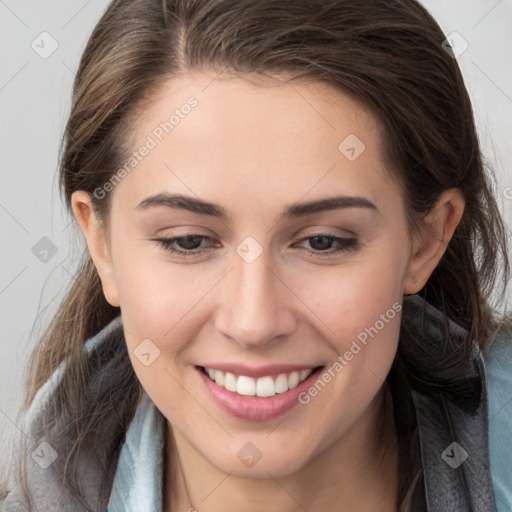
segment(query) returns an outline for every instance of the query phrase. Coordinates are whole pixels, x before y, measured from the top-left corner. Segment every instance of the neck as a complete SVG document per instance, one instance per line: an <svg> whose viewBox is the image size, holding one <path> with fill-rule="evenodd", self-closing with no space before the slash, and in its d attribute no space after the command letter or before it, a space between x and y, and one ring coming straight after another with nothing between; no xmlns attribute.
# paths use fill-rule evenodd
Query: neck
<svg viewBox="0 0 512 512"><path fill-rule="evenodd" d="M271 512L295 512L298 508L308 510L339 509L342 503L344 512L367 510L378 510L384 512L397 512L398 453L391 395L386 384L353 429L318 457L302 467L300 471L277 479L269 474L269 478L257 479L243 478L224 473L214 466L192 447L183 436L168 424L166 450L167 459L164 490L164 511L185 510L199 510L203 512L225 511L250 512L264 510Z"/></svg>

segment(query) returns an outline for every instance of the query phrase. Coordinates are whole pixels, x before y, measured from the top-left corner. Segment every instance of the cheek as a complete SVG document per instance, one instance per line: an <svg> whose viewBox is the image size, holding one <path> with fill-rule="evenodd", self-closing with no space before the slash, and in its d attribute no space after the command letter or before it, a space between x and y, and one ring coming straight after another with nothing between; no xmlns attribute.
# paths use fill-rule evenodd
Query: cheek
<svg viewBox="0 0 512 512"><path fill-rule="evenodd" d="M333 340L332 344L341 350L345 348L346 344L376 322L390 309L387 326L396 322L393 306L402 303L402 281L406 263L405 254L390 250L386 252L382 247L362 255L357 255L340 265L313 269L309 273L303 272L293 281L290 274L289 282L294 282L295 291L299 297L303 298L304 303L318 318L317 324L327 338Z"/></svg>
<svg viewBox="0 0 512 512"><path fill-rule="evenodd" d="M200 271L196 265L179 265L169 260L161 249L152 246L147 241L131 242L120 240L114 250L114 273L122 312L129 328L145 337L159 339L180 338L180 333L185 325L189 324L196 311L195 305L201 302L215 284L216 278L211 272Z"/></svg>
<svg viewBox="0 0 512 512"><path fill-rule="evenodd" d="M314 281L304 276L301 294L312 301L307 303L318 316L324 338L335 354L326 369L331 371L324 377L330 382L331 390L338 398L339 408L332 411L336 418L332 425L335 433L340 428L347 428L351 418L357 418L370 403L386 378L396 353L400 328L402 301L401 280L405 265L405 253L398 254L394 250L385 251L380 249L359 257L355 256L349 265L341 265L325 275L323 279ZM321 400L327 408L329 393L322 394ZM315 397L321 384L311 391Z"/></svg>
<svg viewBox="0 0 512 512"><path fill-rule="evenodd" d="M204 318L199 319L198 315L202 310L199 306L211 287L208 278L197 279L198 272L192 270L192 266L185 272L169 262L157 261L156 257L138 257L133 253L118 259L116 272L125 338L133 368L142 386L160 410L165 410L168 417L174 417L180 413L182 401L171 399L184 393L181 383L185 380L187 367L178 363L181 356L189 347L191 341L198 337ZM143 260L150 263L143 266Z"/></svg>
<svg viewBox="0 0 512 512"><path fill-rule="evenodd" d="M330 419L327 423L320 413L314 421L317 428L325 430L323 443L327 444L349 430L371 404L386 379L396 354L400 329L402 302L402 295L396 281L400 276L399 272L390 271L385 274L369 265L366 272L350 271L329 286L327 296L330 300L325 300L322 309L317 305L322 322L330 328L324 330L326 342L331 346L334 356L326 368L321 382L316 381L302 398L304 403L316 402L316 410L329 409Z"/></svg>

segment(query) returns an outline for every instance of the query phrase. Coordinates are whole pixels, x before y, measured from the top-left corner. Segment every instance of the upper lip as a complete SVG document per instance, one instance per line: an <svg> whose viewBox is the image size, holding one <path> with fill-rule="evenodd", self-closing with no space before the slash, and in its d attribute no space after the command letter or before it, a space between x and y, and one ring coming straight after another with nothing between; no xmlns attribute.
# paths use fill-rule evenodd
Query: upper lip
<svg viewBox="0 0 512 512"><path fill-rule="evenodd" d="M284 373L291 373L291 372L317 368L319 365L300 365L282 364L270 365L262 367L251 367L246 365L234 363L208 363L200 366L212 369L219 370L226 373L227 372L240 376L241 375L255 378L267 376L277 376Z"/></svg>

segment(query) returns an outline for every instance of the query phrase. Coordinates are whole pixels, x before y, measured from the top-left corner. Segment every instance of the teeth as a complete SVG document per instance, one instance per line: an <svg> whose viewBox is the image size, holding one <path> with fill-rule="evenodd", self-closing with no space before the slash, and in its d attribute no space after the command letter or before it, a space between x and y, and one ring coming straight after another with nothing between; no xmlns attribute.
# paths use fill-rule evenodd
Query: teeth
<svg viewBox="0 0 512 512"><path fill-rule="evenodd" d="M237 376L232 373L222 371L209 368L204 368L211 380L215 381L219 385L230 391L246 396L270 397L278 393L283 393L294 388L301 382L305 380L312 373L312 369L308 369L300 371L295 371L288 374L279 374L275 380L272 376L267 376L256 379L246 376Z"/></svg>
<svg viewBox="0 0 512 512"><path fill-rule="evenodd" d="M276 394L275 384L272 377L268 376L269 377L262 377L257 380L256 389L256 395L260 397L268 397L272 396Z"/></svg>
<svg viewBox="0 0 512 512"><path fill-rule="evenodd" d="M219 371L215 371L215 375L214 379L217 384L221 386L224 386L225 384L225 378L223 372Z"/></svg>
<svg viewBox="0 0 512 512"><path fill-rule="evenodd" d="M239 376L237 381L237 385L236 389L237 393L242 395L249 396L256 396L256 383L254 379L246 376Z"/></svg>
<svg viewBox="0 0 512 512"><path fill-rule="evenodd" d="M275 383L275 387L276 393L282 393L288 391L288 379L286 375L287 374L279 374L277 378Z"/></svg>
<svg viewBox="0 0 512 512"><path fill-rule="evenodd" d="M296 387L299 383L300 376L299 372L292 372L288 378L288 385L289 389L292 389Z"/></svg>
<svg viewBox="0 0 512 512"><path fill-rule="evenodd" d="M234 374L230 373L226 373L225 376L225 380L224 385L225 389L230 390L228 391L236 392L237 390L237 379ZM221 373L223 372L218 372Z"/></svg>
<svg viewBox="0 0 512 512"><path fill-rule="evenodd" d="M300 382L301 382L307 378L312 372L312 369L305 369L307 370L302 370L300 373Z"/></svg>

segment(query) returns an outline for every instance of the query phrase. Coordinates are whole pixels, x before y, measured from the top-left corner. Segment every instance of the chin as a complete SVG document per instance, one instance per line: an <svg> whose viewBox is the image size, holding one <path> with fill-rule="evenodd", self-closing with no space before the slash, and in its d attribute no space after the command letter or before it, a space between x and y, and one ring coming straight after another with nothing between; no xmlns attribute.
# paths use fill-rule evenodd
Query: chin
<svg viewBox="0 0 512 512"><path fill-rule="evenodd" d="M288 452L283 452L282 443L278 442L276 446L266 440L259 443L237 443L232 452L233 456L226 456L227 450L217 454L205 454L206 458L219 470L234 477L258 479L267 479L271 477L285 477L298 472L309 463L310 455L305 453L300 442L293 443Z"/></svg>

